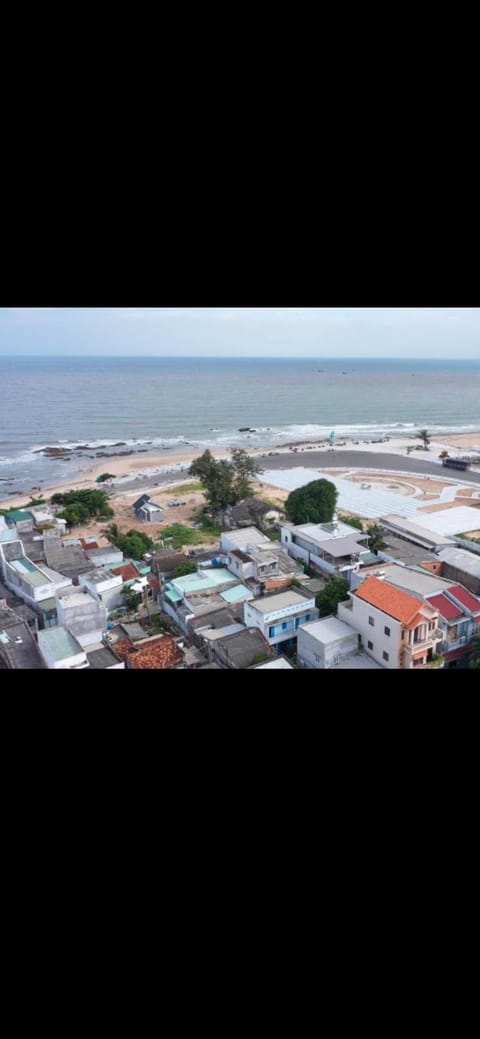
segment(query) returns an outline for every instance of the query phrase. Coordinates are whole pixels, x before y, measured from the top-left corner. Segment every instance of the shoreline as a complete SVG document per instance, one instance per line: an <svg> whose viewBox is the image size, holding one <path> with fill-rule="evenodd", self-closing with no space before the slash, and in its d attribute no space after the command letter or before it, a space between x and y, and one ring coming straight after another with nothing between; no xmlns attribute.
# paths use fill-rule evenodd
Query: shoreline
<svg viewBox="0 0 480 1039"><path fill-rule="evenodd" d="M166 487L191 479L188 472L191 462L204 452L198 450L171 455L145 452L140 459L137 452L119 457L112 456L97 462L74 477L26 491L8 493L6 497L0 498L0 509L23 507L32 497L44 497L48 500L53 494L75 489L104 489L114 495L127 491L137 485L140 490L139 480L153 492L156 486ZM441 450L453 450L480 454L480 430L465 434L436 434L432 436L429 452L414 450L420 443L419 438L411 435L379 441L338 438L333 449L377 455L380 463L382 454L396 454L405 458L407 447L415 448L408 457L418 457L423 461L436 461ZM292 442L272 447L246 449L249 455L257 460L265 460L264 469L269 467L268 459L280 455L285 456L290 463L285 469L308 463L299 460L299 455L307 455L311 451L324 453L327 461L330 453L330 443L327 437L316 441ZM225 447L211 452L216 460L229 457L231 451ZM114 480L107 483L96 483L96 477L106 471L111 472Z"/></svg>

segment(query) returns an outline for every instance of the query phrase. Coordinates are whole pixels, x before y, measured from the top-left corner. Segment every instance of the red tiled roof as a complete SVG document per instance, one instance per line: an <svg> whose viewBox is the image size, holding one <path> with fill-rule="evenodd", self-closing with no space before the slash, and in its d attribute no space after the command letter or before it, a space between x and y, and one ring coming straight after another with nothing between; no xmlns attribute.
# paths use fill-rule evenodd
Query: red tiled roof
<svg viewBox="0 0 480 1039"><path fill-rule="evenodd" d="M463 605L467 607L473 614L480 614L480 599L475 596L460 585L456 586L453 586L448 589L448 592Z"/></svg>
<svg viewBox="0 0 480 1039"><path fill-rule="evenodd" d="M356 596L376 607L393 618L405 624L412 623L423 606L423 602L403 590L372 576L367 578L355 592Z"/></svg>
<svg viewBox="0 0 480 1039"><path fill-rule="evenodd" d="M127 563L114 568L113 567L111 573L122 577L124 581L127 581L138 578L139 574L135 566L131 563Z"/></svg>
<svg viewBox="0 0 480 1039"><path fill-rule="evenodd" d="M83 538L79 538L82 549L87 550L93 549L97 549L100 547L96 541L88 541Z"/></svg>
<svg viewBox="0 0 480 1039"><path fill-rule="evenodd" d="M442 655L447 662L456 659L463 657L470 650L469 646L465 645L454 650L448 651L443 652Z"/></svg>
<svg viewBox="0 0 480 1039"><path fill-rule="evenodd" d="M445 595L443 593L433 596L428 599L428 603L432 605L440 614L445 620L452 620L462 616L464 616L463 611L457 606L447 599Z"/></svg>
<svg viewBox="0 0 480 1039"><path fill-rule="evenodd" d="M182 663L183 655L179 648L170 636L160 636L145 643L133 646L130 640L126 638L118 641L114 646L115 654L132 669L161 669L172 668Z"/></svg>

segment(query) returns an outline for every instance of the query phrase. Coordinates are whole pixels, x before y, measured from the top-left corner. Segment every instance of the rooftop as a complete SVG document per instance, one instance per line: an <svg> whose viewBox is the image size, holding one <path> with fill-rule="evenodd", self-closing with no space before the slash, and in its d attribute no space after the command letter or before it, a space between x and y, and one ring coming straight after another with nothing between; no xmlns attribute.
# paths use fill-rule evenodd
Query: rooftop
<svg viewBox="0 0 480 1039"><path fill-rule="evenodd" d="M466 589L460 585L456 585L449 588L449 594L454 596L454 598L469 610L476 616L480 616L480 599L471 593Z"/></svg>
<svg viewBox="0 0 480 1039"><path fill-rule="evenodd" d="M102 646L102 647L87 652L87 658L91 669L105 669L119 664L120 662L116 655L110 647Z"/></svg>
<svg viewBox="0 0 480 1039"><path fill-rule="evenodd" d="M52 658L57 662L84 653L83 649L74 637L63 627L59 626L49 628L38 632L38 639L39 645L44 647Z"/></svg>
<svg viewBox="0 0 480 1039"><path fill-rule="evenodd" d="M246 599L253 599L253 592L243 584L239 584L220 593L221 597L226 602L230 604Z"/></svg>
<svg viewBox="0 0 480 1039"><path fill-rule="evenodd" d="M392 527L397 532L416 541L424 542L429 546L434 547L445 545L449 540L446 536L436 533L429 525L434 514L429 514L427 520L427 514L424 514L424 518L425 526L398 514L391 513L380 518L380 526Z"/></svg>
<svg viewBox="0 0 480 1039"><path fill-rule="evenodd" d="M45 665L39 652L38 647L27 625L22 621L16 619L14 614L10 617L3 616L10 611L2 611L2 619L0 623L0 655L11 669L27 669L31 668L42 669Z"/></svg>
<svg viewBox="0 0 480 1039"><path fill-rule="evenodd" d="M383 566L385 576L385 580L394 585L405 589L422 597L436 593L440 593L448 588L452 582L439 577L429 571L417 568L403 567L396 564L392 564Z"/></svg>
<svg viewBox="0 0 480 1039"><path fill-rule="evenodd" d="M438 554L439 559L456 568L475 577L480 578L480 556L465 549L453 545L450 547L445 547L441 549ZM479 527L480 525L480 513L479 515Z"/></svg>
<svg viewBox="0 0 480 1039"><path fill-rule="evenodd" d="M369 603L403 624L410 624L424 606L423 601L404 591L389 584L375 577L368 577L353 594L359 598Z"/></svg>
<svg viewBox="0 0 480 1039"><path fill-rule="evenodd" d="M279 656L274 659L254 666L254 669L273 669L277 670L286 669L295 669L288 659L282 656Z"/></svg>
<svg viewBox="0 0 480 1039"><path fill-rule="evenodd" d="M33 587L39 587L50 583L50 579L41 571L40 571L36 565L26 558L12 560L10 564L21 577Z"/></svg>
<svg viewBox="0 0 480 1039"><path fill-rule="evenodd" d="M370 670L383 669L381 665L364 652L359 651L348 655L341 660L336 664L332 665L329 670L361 669Z"/></svg>
<svg viewBox="0 0 480 1039"><path fill-rule="evenodd" d="M205 570L200 570L195 573L178 578L173 579L172 583L175 590L185 595L189 595L193 594L234 582L235 578L230 571L222 567L218 567Z"/></svg>
<svg viewBox="0 0 480 1039"><path fill-rule="evenodd" d="M303 624L300 629L305 631L323 644L334 642L341 638L357 633L346 623L333 616L331 616Z"/></svg>
<svg viewBox="0 0 480 1039"><path fill-rule="evenodd" d="M262 614L268 614L292 606L298 606L299 609L305 608L308 598L297 591L292 589L276 594L259 598L248 604Z"/></svg>
<svg viewBox="0 0 480 1039"><path fill-rule="evenodd" d="M88 591L80 592L76 589L72 595L63 595L59 597L63 609L83 607L92 607L93 604L97 609L98 605L97 601Z"/></svg>
<svg viewBox="0 0 480 1039"><path fill-rule="evenodd" d="M464 616L464 614L462 610L448 599L444 594L439 594L429 598L429 602L439 613L445 620L454 620Z"/></svg>
<svg viewBox="0 0 480 1039"><path fill-rule="evenodd" d="M115 653L130 667L134 669L164 669L173 668L183 663L183 656L181 651L170 635L155 637L143 643L132 646L129 639L120 640L115 646Z"/></svg>
<svg viewBox="0 0 480 1039"><path fill-rule="evenodd" d="M250 629L245 629L212 643L212 649L219 657L222 662L239 669L244 669L252 666L261 653L267 658L272 656L272 652L260 632L256 628Z"/></svg>
<svg viewBox="0 0 480 1039"><path fill-rule="evenodd" d="M113 567L110 572L115 575L121 576L124 581L136 580L138 577L138 572L136 568L133 563L129 562L117 567Z"/></svg>
<svg viewBox="0 0 480 1039"><path fill-rule="evenodd" d="M230 530L223 532L228 541L234 544L236 548L245 549L248 551L249 546L252 545L270 542L269 538L255 527L251 526L246 528Z"/></svg>

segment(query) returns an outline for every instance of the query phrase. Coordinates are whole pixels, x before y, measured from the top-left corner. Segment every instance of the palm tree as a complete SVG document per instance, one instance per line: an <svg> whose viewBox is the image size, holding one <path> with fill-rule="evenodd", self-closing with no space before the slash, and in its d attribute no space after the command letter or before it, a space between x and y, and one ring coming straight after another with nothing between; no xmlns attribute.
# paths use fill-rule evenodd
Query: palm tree
<svg viewBox="0 0 480 1039"><path fill-rule="evenodd" d="M426 429L422 429L417 433L417 437L423 441L423 445L425 450L429 450L428 449L430 442L430 437L428 432Z"/></svg>
<svg viewBox="0 0 480 1039"><path fill-rule="evenodd" d="M109 543L114 545L118 548L118 542L121 535L118 525L115 523L110 523L106 527L101 529L100 534L106 538Z"/></svg>

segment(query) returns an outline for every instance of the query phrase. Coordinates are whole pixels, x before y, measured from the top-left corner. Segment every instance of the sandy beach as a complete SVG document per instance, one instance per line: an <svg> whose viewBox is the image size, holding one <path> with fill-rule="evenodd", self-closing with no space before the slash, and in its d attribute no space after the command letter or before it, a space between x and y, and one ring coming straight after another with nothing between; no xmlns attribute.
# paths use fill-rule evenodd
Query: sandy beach
<svg viewBox="0 0 480 1039"><path fill-rule="evenodd" d="M144 454L140 458L136 452L119 458L111 457L93 465L77 477L71 477L52 485L42 485L41 489L0 499L0 508L23 507L31 496L50 498L53 494L76 488L105 487L115 498L115 508L117 498L133 486L135 491L145 490L153 494L158 487L166 487L190 480L188 468L192 461L200 454L195 452L172 455ZM327 463L331 449L328 440L313 442L284 444L272 449L250 449L248 453L267 468L271 463L271 458L280 454L291 462L287 467L308 463L307 459L298 457L312 451L324 453ZM480 453L480 431L469 434L442 435L432 439L429 452L418 451L419 461L435 461L442 450L447 450L453 456L465 452ZM343 440L335 441L335 450L347 449L351 452L367 452L380 456L384 454L397 454L405 457L408 446L416 448L419 443L418 438L410 436L380 442ZM112 474L114 480L104 485L96 483L96 477L107 471ZM229 450L215 450L215 458L228 457ZM410 459L417 456L415 451L410 453Z"/></svg>

